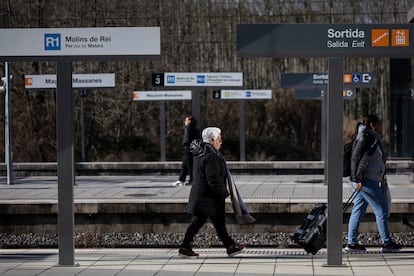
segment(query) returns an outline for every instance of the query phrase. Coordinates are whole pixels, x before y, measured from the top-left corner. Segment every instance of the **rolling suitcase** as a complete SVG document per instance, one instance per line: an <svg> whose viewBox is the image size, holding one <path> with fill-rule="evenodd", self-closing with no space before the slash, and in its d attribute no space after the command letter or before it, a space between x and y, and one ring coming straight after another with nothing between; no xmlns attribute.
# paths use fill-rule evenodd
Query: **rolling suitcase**
<svg viewBox="0 0 414 276"><path fill-rule="evenodd" d="M326 246L326 239L327 217L327 204L319 203L311 210L305 219L303 223L295 232L291 238L308 253L316 254L321 248ZM347 210L351 204L357 192L355 190L353 193L344 205L343 212Z"/></svg>

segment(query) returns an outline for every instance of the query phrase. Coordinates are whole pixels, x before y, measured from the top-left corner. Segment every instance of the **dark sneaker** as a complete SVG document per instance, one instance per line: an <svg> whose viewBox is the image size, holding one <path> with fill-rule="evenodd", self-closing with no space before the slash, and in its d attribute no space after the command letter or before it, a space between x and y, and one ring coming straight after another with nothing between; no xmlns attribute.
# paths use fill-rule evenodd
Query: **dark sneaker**
<svg viewBox="0 0 414 276"><path fill-rule="evenodd" d="M179 248L179 256L187 258L198 258L199 254L194 252L192 249L186 248Z"/></svg>
<svg viewBox="0 0 414 276"><path fill-rule="evenodd" d="M345 252L348 253L366 253L366 248L363 246L359 244L353 244L355 245L349 244L347 244L347 245L344 249Z"/></svg>
<svg viewBox="0 0 414 276"><path fill-rule="evenodd" d="M245 245L240 245L234 244L230 246L227 249L227 253L229 257L232 257L237 255L242 252L242 250L246 249L245 248Z"/></svg>
<svg viewBox="0 0 414 276"><path fill-rule="evenodd" d="M381 248L382 253L392 253L397 252L402 249L403 246L392 241L382 246L382 250Z"/></svg>

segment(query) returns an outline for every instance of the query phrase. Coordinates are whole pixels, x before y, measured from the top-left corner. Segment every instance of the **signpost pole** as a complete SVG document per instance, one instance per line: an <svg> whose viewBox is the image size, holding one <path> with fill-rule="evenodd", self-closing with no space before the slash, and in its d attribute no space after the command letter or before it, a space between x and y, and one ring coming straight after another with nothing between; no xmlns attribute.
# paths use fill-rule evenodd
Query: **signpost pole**
<svg viewBox="0 0 414 276"><path fill-rule="evenodd" d="M5 62L5 77L4 81L5 93L5 117L6 115L5 122L5 158L7 169L7 185L13 184L14 181L13 172L12 137L11 130L11 93L10 84L11 80L10 73L10 67L8 62Z"/></svg>
<svg viewBox="0 0 414 276"><path fill-rule="evenodd" d="M201 118L201 89L199 88L194 88L192 91L192 116L201 124L200 120Z"/></svg>
<svg viewBox="0 0 414 276"><path fill-rule="evenodd" d="M327 147L325 181L328 187L328 209L327 232L327 248L328 252L327 261L327 266L342 266L342 234L343 230L342 197L342 163L337 160L342 160L343 150L342 128L343 128L343 58L329 58L329 74L328 93L326 93L326 100L327 138Z"/></svg>
<svg viewBox="0 0 414 276"><path fill-rule="evenodd" d="M165 144L166 137L165 132L166 134L165 111L165 101L161 100L163 101L160 101L160 161L166 161L166 142Z"/></svg>
<svg viewBox="0 0 414 276"><path fill-rule="evenodd" d="M72 87L72 65L70 61L59 61L57 64L57 118L57 167L58 189L58 236L59 258L59 265L66 266L74 266L74 190L75 179L74 166L74 114L74 109Z"/></svg>
<svg viewBox="0 0 414 276"><path fill-rule="evenodd" d="M245 104L244 100L240 100L239 103L239 114L240 134L240 161L244 161L246 160L245 153Z"/></svg>
<svg viewBox="0 0 414 276"><path fill-rule="evenodd" d="M86 93L88 93L84 90L80 90L80 119L81 137L81 158L82 162L86 162L85 145L85 134L84 115L84 98L86 97Z"/></svg>

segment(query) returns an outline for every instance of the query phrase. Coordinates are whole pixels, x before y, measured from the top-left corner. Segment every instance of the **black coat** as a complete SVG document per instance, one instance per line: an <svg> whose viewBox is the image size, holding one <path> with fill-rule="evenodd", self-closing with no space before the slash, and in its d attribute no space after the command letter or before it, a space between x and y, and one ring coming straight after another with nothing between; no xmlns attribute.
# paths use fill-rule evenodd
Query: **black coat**
<svg viewBox="0 0 414 276"><path fill-rule="evenodd" d="M224 162L217 154L216 151L212 145L201 140L194 140L190 146L190 150L193 155L193 181L187 208L187 212L194 215L202 215L213 216L217 214L225 212L225 199L229 194L227 187L227 183L226 170Z"/></svg>
<svg viewBox="0 0 414 276"><path fill-rule="evenodd" d="M199 139L200 137L200 132L198 128L194 125L192 124L190 124L184 128L184 133L182 142L182 146L188 150L191 143L194 139Z"/></svg>

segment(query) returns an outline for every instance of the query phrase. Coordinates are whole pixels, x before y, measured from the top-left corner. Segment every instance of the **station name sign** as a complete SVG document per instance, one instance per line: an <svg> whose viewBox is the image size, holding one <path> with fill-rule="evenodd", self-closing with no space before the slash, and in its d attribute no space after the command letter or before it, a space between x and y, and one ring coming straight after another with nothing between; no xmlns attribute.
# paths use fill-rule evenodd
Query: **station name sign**
<svg viewBox="0 0 414 276"><path fill-rule="evenodd" d="M260 90L217 90L213 91L213 99L224 99L235 100L237 99L242 100L246 99L248 100L252 100L257 99L255 100L266 99L272 99L272 90L264 90L258 89Z"/></svg>
<svg viewBox="0 0 414 276"><path fill-rule="evenodd" d="M72 74L72 88L111 88L115 87L115 74L111 73L106 73L102 74ZM25 89L57 89L57 76L53 74L47 74L45 75L25 75Z"/></svg>
<svg viewBox="0 0 414 276"><path fill-rule="evenodd" d="M281 76L281 88L325 88L328 84L329 80L328 73L282 73ZM354 72L350 73L344 73L343 78L344 87L348 88L353 87L351 88L374 87L374 77L373 73L369 72Z"/></svg>
<svg viewBox="0 0 414 276"><path fill-rule="evenodd" d="M196 73L190 72L186 73L180 72L181 73L168 72L160 74L156 74L157 78L163 77L163 81L159 81L159 85L163 84L162 85L166 87L231 87L239 87L243 86L243 73L239 72L218 72Z"/></svg>
<svg viewBox="0 0 414 276"><path fill-rule="evenodd" d="M370 57L381 56L398 57L402 57L406 58L414 55L414 26L411 24L239 24L237 27L237 52L239 56L260 57Z"/></svg>
<svg viewBox="0 0 414 276"><path fill-rule="evenodd" d="M61 59L65 57L93 57L104 56L107 60L109 56L144 56L148 57L160 55L160 27L105 27L103 28L33 28L11 29L0 29L0 59L7 60L41 57L44 59Z"/></svg>
<svg viewBox="0 0 414 276"><path fill-rule="evenodd" d="M165 100L167 101L172 100L191 100L192 98L192 91L190 90L171 90L169 91L134 91L132 95L133 99L133 101L155 101L160 100L158 101Z"/></svg>

